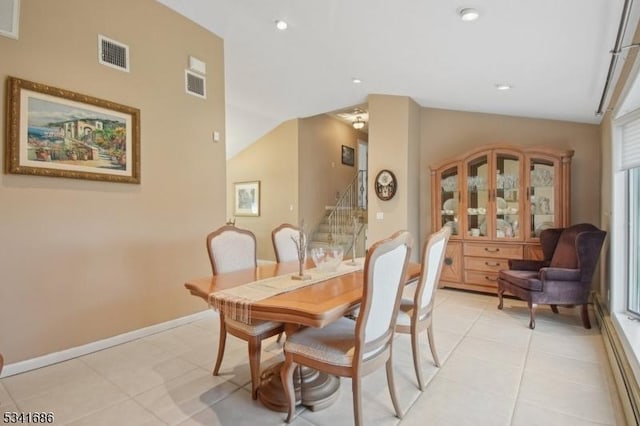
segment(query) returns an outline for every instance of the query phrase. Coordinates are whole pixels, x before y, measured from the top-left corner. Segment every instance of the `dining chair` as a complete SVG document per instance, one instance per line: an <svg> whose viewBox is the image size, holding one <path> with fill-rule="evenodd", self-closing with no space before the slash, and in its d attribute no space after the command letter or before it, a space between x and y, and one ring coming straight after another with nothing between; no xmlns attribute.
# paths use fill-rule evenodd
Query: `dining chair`
<svg viewBox="0 0 640 426"><path fill-rule="evenodd" d="M280 225L272 231L272 241L277 263L293 261L299 261L298 253L296 244L293 239L297 240L300 236L300 228L299 228L287 223L285 223Z"/></svg>
<svg viewBox="0 0 640 426"><path fill-rule="evenodd" d="M212 270L214 275L245 269L252 269L257 267L256 244L256 237L251 231L238 228L233 225L227 224L209 234L207 238L207 248L211 263ZM284 327L281 323L269 321L253 320L248 324L235 320L227 318L220 311L220 324L219 343L217 357L212 375L218 375L224 354L227 333L248 342L249 359L252 387L252 398L257 400L257 393L260 382L260 369L261 343L264 339L279 334L284 331Z"/></svg>
<svg viewBox="0 0 640 426"><path fill-rule="evenodd" d="M396 416L401 419L402 415L396 395L392 363L392 349L395 323L404 284L406 270L411 250L411 235L405 231L399 231L389 238L378 242L370 248L365 259L362 302L359 315L355 321L342 317L323 328L306 328L289 335L284 345L285 363L280 372L288 407L287 423L292 422L295 409L295 395L293 379L296 366L302 365L333 375L352 378L352 394L355 425L361 425L363 421L361 401L361 378L385 364L388 386Z"/></svg>
<svg viewBox="0 0 640 426"><path fill-rule="evenodd" d="M432 318L436 291L444 261L446 245L451 234L451 228L445 226L439 231L432 234L425 243L421 265L421 272L415 287L415 291L412 298L402 297L395 328L395 332L410 334L414 367L418 383L418 388L424 391L424 383L420 360L419 336L426 328L428 341L434 363L437 367L441 366L437 355L434 338Z"/></svg>
<svg viewBox="0 0 640 426"><path fill-rule="evenodd" d="M300 228L299 228L287 223L283 223L272 231L272 241L277 263L293 261L299 261L298 250L294 239L300 239ZM277 337L277 342L280 343L282 339L282 333Z"/></svg>

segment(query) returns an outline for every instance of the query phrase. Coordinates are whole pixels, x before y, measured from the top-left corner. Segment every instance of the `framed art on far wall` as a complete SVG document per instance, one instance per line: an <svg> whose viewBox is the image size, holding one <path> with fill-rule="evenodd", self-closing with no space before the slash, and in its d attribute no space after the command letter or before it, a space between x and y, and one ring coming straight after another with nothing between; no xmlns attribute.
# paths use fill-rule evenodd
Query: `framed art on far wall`
<svg viewBox="0 0 640 426"><path fill-rule="evenodd" d="M4 36L15 39L18 39L18 33L20 9L20 0L0 0L0 36Z"/></svg>
<svg viewBox="0 0 640 426"><path fill-rule="evenodd" d="M8 173L130 183L140 183L140 113L138 109L66 90L12 77L7 80L6 118L6 169Z"/></svg>
<svg viewBox="0 0 640 426"><path fill-rule="evenodd" d="M354 159L355 155L354 148L344 145L342 145L342 154L341 152L342 164L343 164L351 166L354 166Z"/></svg>
<svg viewBox="0 0 640 426"><path fill-rule="evenodd" d="M248 182L240 182L234 183L234 216L260 216L260 181L252 181Z"/></svg>

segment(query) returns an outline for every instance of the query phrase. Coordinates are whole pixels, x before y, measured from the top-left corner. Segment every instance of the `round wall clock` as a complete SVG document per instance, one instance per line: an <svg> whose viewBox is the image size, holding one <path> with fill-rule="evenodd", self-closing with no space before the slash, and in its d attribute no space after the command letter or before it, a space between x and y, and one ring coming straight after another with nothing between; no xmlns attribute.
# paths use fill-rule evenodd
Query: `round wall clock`
<svg viewBox="0 0 640 426"><path fill-rule="evenodd" d="M395 195L397 188L397 183L395 175L391 171L387 170L381 170L377 175L375 181L375 191L378 198L384 201L389 200Z"/></svg>

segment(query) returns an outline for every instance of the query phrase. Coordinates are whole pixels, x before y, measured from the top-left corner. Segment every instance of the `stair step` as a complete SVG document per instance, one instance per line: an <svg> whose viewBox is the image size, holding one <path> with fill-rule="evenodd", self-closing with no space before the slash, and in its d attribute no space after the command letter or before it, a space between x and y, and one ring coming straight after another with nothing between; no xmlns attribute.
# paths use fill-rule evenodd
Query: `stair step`
<svg viewBox="0 0 640 426"><path fill-rule="evenodd" d="M350 242L353 237L349 234L331 234L328 232L316 232L313 236L312 241L327 242L330 240L329 237L331 235L333 242Z"/></svg>

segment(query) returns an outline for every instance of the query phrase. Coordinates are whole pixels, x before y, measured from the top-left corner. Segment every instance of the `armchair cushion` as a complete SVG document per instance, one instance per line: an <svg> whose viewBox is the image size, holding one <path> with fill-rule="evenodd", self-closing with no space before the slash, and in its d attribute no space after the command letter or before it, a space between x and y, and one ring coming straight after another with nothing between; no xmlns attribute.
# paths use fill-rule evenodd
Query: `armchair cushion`
<svg viewBox="0 0 640 426"><path fill-rule="evenodd" d="M540 269L540 279L543 281L579 281L581 275L580 270L577 269L559 268L548 267Z"/></svg>
<svg viewBox="0 0 640 426"><path fill-rule="evenodd" d="M549 262L540 260L527 260L511 259L508 261L510 270L538 271L544 267L549 266Z"/></svg>
<svg viewBox="0 0 640 426"><path fill-rule="evenodd" d="M523 289L531 291L543 291L543 285L539 278L539 274L538 271L502 270L499 273L499 278L507 281Z"/></svg>

